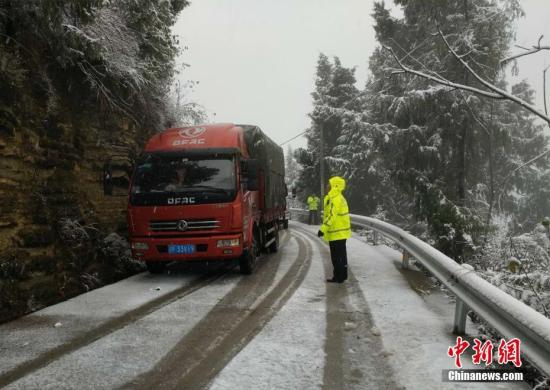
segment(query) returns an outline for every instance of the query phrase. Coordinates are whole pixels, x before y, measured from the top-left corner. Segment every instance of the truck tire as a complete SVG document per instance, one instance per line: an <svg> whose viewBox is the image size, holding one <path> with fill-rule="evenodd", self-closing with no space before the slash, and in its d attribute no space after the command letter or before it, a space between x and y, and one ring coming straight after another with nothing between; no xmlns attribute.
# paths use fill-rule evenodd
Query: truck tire
<svg viewBox="0 0 550 390"><path fill-rule="evenodd" d="M166 267L166 262L160 261L147 261L146 264L147 270L152 274L159 274L163 273Z"/></svg>
<svg viewBox="0 0 550 390"><path fill-rule="evenodd" d="M254 270L256 264L256 260L258 253L258 246L257 235L255 231L252 240L251 247L240 257L239 261L239 265L241 274L248 275L252 274Z"/></svg>
<svg viewBox="0 0 550 390"><path fill-rule="evenodd" d="M269 245L268 249L270 253L275 253L278 251L279 243L279 231L277 228L274 233L274 235L275 241Z"/></svg>

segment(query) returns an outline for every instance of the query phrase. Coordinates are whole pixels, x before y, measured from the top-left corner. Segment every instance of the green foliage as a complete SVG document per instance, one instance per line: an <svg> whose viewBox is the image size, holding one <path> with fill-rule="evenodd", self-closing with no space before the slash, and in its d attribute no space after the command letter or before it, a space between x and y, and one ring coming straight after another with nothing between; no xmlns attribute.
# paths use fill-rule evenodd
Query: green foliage
<svg viewBox="0 0 550 390"><path fill-rule="evenodd" d="M377 180L365 180L366 175L354 175L361 181L375 187L387 189L388 196L381 202L388 217L394 221L426 221L430 235L438 248L460 261L473 253L482 241L489 226L489 221L498 199L507 212L516 212L524 227L546 213L546 204L541 195L548 191L542 180L548 173L548 160L539 160L536 172L522 171L507 180L510 172L545 149L548 144L540 128L534 124L532 116L511 103L483 99L462 91L451 91L428 80L407 74L392 74L397 65L387 50L379 47L370 58L372 76L367 85L368 95L364 110L370 128L377 128L385 135L376 137L372 129L364 140L351 137L345 139L355 139L354 150L362 148L369 151L372 160L361 170L377 174ZM518 1L512 0L498 3L487 0L461 1L433 1L397 0L397 4L402 6L404 15L402 19L392 17L382 2L375 4L373 16L378 41L383 45L391 47L407 66L480 88L480 85L470 78L464 68L449 52L443 41L435 33L439 27L460 54L466 53L465 60L485 78L505 89L504 75L498 61L506 55L513 36L513 22L522 12ZM514 92L529 96L532 92L525 83L513 88ZM354 155L344 146L342 156L349 161ZM400 193L391 193L390 186L400 187ZM533 207L545 206L540 212L534 212ZM523 202L517 202L518 192ZM527 209L536 215L528 216Z"/></svg>
<svg viewBox="0 0 550 390"><path fill-rule="evenodd" d="M0 78L2 85L21 86L25 81L33 86L34 93L45 95L47 103L45 108L52 115L58 111L60 102L73 109L106 112L115 111L144 125L156 128L162 126L166 101L174 71L174 59L177 53L176 42L170 30L179 12L190 3L184 0L163 1L127 0L116 1L98 0L30 0L26 1L6 0L0 3L0 31L6 51L0 59L0 64L10 72ZM4 101L10 98L7 94L0 96Z"/></svg>
<svg viewBox="0 0 550 390"><path fill-rule="evenodd" d="M550 266L550 230L543 224L536 225L532 231L516 236L510 234L509 225L505 219L500 218L500 221L495 221L495 228L488 236L487 243L484 247L479 257L483 259L476 265L481 275L493 284L547 316L550 316L550 276L549 272Z"/></svg>
<svg viewBox="0 0 550 390"><path fill-rule="evenodd" d="M309 190L318 188L319 128L323 123L325 131L325 159L331 172L342 174L349 180L346 194L352 210L357 213L376 214L420 235L427 232L427 239L456 260L463 261L478 251L491 228L491 218L496 209L515 214L515 230L530 229L536 221L549 214L550 190L550 159L541 159L525 169L516 169L548 148L548 140L531 115L513 103L480 98L468 92L450 89L414 75L395 73L397 65L389 51L380 46L370 57L370 75L364 95L358 98L352 71L321 54L318 61L311 129L308 136L308 149L296 152L302 167L300 183ZM375 3L373 13L376 36L381 45L391 47L407 66L478 88L482 88L451 54L441 38L435 34L440 27L451 44L477 72L501 88L507 88L499 61L506 56L514 36L513 22L522 12L518 1L464 0L439 1L399 0L395 3L402 6L404 18L394 18L381 2ZM525 82L512 87L513 93L527 100L532 99L533 92Z"/></svg>
<svg viewBox="0 0 550 390"><path fill-rule="evenodd" d="M415 209L416 218L428 221L429 232L436 247L442 251L452 256L457 262L462 263L472 255L477 248L471 236L478 237L484 232L484 222L475 211L467 207L460 207L448 200L444 194L438 186L424 181L420 179L415 185L416 190L419 194L416 198L417 203Z"/></svg>

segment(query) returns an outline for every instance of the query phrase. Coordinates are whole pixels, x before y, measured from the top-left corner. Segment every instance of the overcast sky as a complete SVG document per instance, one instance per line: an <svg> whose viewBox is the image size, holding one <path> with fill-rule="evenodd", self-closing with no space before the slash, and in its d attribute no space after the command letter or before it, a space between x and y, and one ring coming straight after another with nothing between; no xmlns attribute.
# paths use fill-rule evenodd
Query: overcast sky
<svg viewBox="0 0 550 390"><path fill-rule="evenodd" d="M311 94L314 83L316 61L320 52L333 56L338 56L346 68L355 66L359 89L366 83L368 59L376 45L372 23L372 0L193 0L191 5L182 12L173 32L180 37L181 45L187 47L180 57L178 62L189 64L180 74L181 81L194 80L199 82L187 98L204 106L210 116L210 121L257 124L273 139L280 143L301 132L309 126L307 114L311 109ZM520 0L527 16L518 23L517 44L527 46L535 44L542 33L546 36L542 43L550 44L550 0ZM550 51L523 58L519 61L520 75L511 82L526 78L540 91L542 86L542 71L550 62ZM294 147L306 145L303 137L291 143ZM539 91L539 104L542 108L542 97Z"/></svg>

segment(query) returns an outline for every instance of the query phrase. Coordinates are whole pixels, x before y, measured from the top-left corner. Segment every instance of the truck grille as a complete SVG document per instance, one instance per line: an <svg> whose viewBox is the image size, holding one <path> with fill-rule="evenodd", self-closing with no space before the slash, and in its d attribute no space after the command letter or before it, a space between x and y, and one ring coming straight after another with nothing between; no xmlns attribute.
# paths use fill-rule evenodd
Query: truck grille
<svg viewBox="0 0 550 390"><path fill-rule="evenodd" d="M163 221L150 221L149 227L151 231L156 232L180 232L198 230L208 230L218 228L220 227L220 221L214 220L185 220L181 220Z"/></svg>

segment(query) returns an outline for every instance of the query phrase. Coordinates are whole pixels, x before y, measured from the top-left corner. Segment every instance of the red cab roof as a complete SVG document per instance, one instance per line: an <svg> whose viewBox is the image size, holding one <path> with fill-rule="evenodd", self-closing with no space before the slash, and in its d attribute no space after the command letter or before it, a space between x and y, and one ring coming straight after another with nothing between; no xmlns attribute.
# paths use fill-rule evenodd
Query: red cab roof
<svg viewBox="0 0 550 390"><path fill-rule="evenodd" d="M217 148L238 148L244 155L248 155L245 144L243 134L243 129L236 125L228 123L222 123L220 124L214 124L202 125L178 128L171 128L155 135L149 140L145 148L145 152L162 151L174 151L190 149Z"/></svg>

